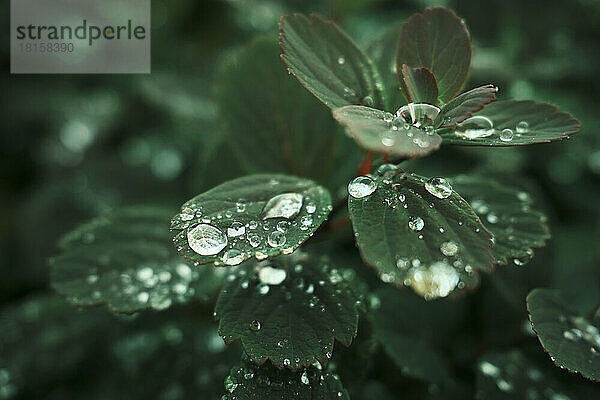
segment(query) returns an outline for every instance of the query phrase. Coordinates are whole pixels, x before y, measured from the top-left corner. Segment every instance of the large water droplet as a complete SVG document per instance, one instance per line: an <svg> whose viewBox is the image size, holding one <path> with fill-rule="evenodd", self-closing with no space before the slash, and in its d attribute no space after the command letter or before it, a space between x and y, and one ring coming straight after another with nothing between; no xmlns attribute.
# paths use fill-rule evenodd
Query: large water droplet
<svg viewBox="0 0 600 400"><path fill-rule="evenodd" d="M284 245L286 241L286 237L282 232L278 231L275 231L270 234L269 235L267 240L269 245L272 247L279 247Z"/></svg>
<svg viewBox="0 0 600 400"><path fill-rule="evenodd" d="M411 230L415 231L419 231L423 229L424 227L424 222L422 218L415 216L410 216L408 221L408 225Z"/></svg>
<svg viewBox="0 0 600 400"><path fill-rule="evenodd" d="M442 118L441 111L438 107L429 104L421 103L409 103L398 110L396 114L403 122L412 125L417 128L431 127L436 128L440 126L443 120Z"/></svg>
<svg viewBox="0 0 600 400"><path fill-rule="evenodd" d="M362 198L366 197L370 195L377 189L377 185L375 181L371 178L367 176L360 176L351 181L348 187L348 193L354 198Z"/></svg>
<svg viewBox="0 0 600 400"><path fill-rule="evenodd" d="M225 252L223 256L223 262L227 265L228 265L232 266L237 265L244 261L245 255L240 251L236 249L230 249Z"/></svg>
<svg viewBox="0 0 600 400"><path fill-rule="evenodd" d="M201 255L213 255L217 254L227 246L227 236L217 228L208 224L200 224L187 231L187 236L188 244L193 251Z"/></svg>
<svg viewBox="0 0 600 400"><path fill-rule="evenodd" d="M440 177L435 177L429 179L425 184L425 189L431 194L438 198L443 199L448 198L452 193L452 187L448 181L444 178Z"/></svg>
<svg viewBox="0 0 600 400"><path fill-rule="evenodd" d="M476 139L481 138L488 137L494 134L494 127L493 123L489 118L482 116L474 116L469 118L458 125L455 130L456 134L469 139Z"/></svg>
<svg viewBox="0 0 600 400"><path fill-rule="evenodd" d="M258 273L259 280L264 284L273 285L278 285L282 283L286 278L287 274L285 269L270 267L272 266L265 266L260 269Z"/></svg>
<svg viewBox="0 0 600 400"><path fill-rule="evenodd" d="M303 201L303 195L298 193L285 193L273 197L267 202L263 211L263 215L262 219L274 218L283 217L281 218L292 219L298 215L302 207Z"/></svg>
<svg viewBox="0 0 600 400"><path fill-rule="evenodd" d="M440 297L445 297L453 291L459 282L459 273L451 266L445 262L435 262L428 268L418 267L410 270L410 284L414 291L427 299L432 299Z"/></svg>

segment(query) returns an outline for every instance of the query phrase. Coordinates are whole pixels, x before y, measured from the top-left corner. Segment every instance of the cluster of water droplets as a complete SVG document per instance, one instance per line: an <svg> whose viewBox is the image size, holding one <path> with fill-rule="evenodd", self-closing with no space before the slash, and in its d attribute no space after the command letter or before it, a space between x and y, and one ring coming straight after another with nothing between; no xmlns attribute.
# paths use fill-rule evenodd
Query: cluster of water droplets
<svg viewBox="0 0 600 400"><path fill-rule="evenodd" d="M514 352L510 352L505 356L509 359L501 365L485 360L481 361L478 365L479 373L488 378L493 379L496 386L500 391L509 395L517 396L522 393L525 397L518 397L528 400L539 400L543 399L554 400L570 400L570 397L554 389L547 385L546 377L539 369L531 365L518 353Z"/></svg>
<svg viewBox="0 0 600 400"><path fill-rule="evenodd" d="M225 277L227 284L223 291L223 295L235 296L235 293L246 293L254 290L258 296L275 296L283 302L288 303L290 312L300 313L304 319L323 320L318 314L327 312L340 313L353 313L355 307L362 307L362 298L356 298L349 292L348 283L355 279L355 272L351 269L341 269L331 266L327 258L312 259L305 253L298 251L283 259L279 258L273 261L260 261L253 266L241 267ZM276 322L271 318L265 318L265 310L261 310L259 315L251 312L244 316L247 320L247 329L250 334L260 334L265 328L265 324L269 324L269 337L262 340L272 340L266 347L267 354L253 354L253 359L269 358L291 368L296 368L301 365L307 365L311 360L297 354L298 344L289 343L294 339L282 328L280 337L271 338ZM336 324L332 322L330 335L325 334L323 327L315 327L320 333L318 340L320 353L314 355L321 359L329 359L332 355L332 339L336 334ZM222 339L226 342L232 341L234 337L225 335ZM352 328L347 325L345 334L351 334ZM220 318L220 314L215 314L215 318Z"/></svg>
<svg viewBox="0 0 600 400"><path fill-rule="evenodd" d="M383 114L383 120L387 125L389 129L381 135L381 141L384 146L391 147L395 145L398 140L405 140L405 137L411 139L412 143L421 148L428 148L432 143L430 137L441 124L442 120L441 110L437 107L429 104L421 103L410 103L397 110L395 114L387 113Z"/></svg>
<svg viewBox="0 0 600 400"><path fill-rule="evenodd" d="M396 270L388 270L382 262L377 267L382 271L379 276L382 281L388 283L403 283L425 298L430 299L447 296L457 288L462 288L476 284L478 278L470 265L462 261L459 244L450 238L444 240L444 235L448 234L448 227L440 226L432 228L434 233L427 233L426 224L420 203L425 202L429 208L434 209L438 201L452 202L453 188L449 181L442 177L436 177L425 180L414 175L404 173L396 165L384 164L377 169L376 175L356 177L348 186L349 195L353 198L367 201L376 190L384 191L380 196L384 205L407 215L407 226L410 232L414 232L418 240L426 240L425 235L433 235L435 239L441 238L439 246L439 260L427 263L417 258L398 255L396 259ZM424 191L412 187L420 184ZM480 232L479 228L474 228L476 233ZM359 238L359 232L354 235ZM459 227L464 224L459 222Z"/></svg>
<svg viewBox="0 0 600 400"><path fill-rule="evenodd" d="M600 356L600 331L598 327L591 323L586 318L579 316L571 316L567 317L562 314L559 318L559 322L563 324L567 323L570 327L563 331L563 338L570 341L588 345L590 353L595 356Z"/></svg>
<svg viewBox="0 0 600 400"><path fill-rule="evenodd" d="M269 397L275 394L282 397L285 393L299 398L303 398L311 393L315 393L320 386L323 390L330 390L340 379L338 375L326 372L323 367L318 361L314 360L309 367L303 368L297 373L285 371L268 371L273 367L269 366L258 366L253 364L247 363L240 367L233 368L224 381L225 388L228 393L222 396L221 400L235 400L237 393L245 395L252 393L262 393ZM340 391L336 393L338 398L342 398L345 394Z"/></svg>
<svg viewBox="0 0 600 400"><path fill-rule="evenodd" d="M297 234L305 231L309 235L331 209L330 205L323 207L317 205L318 191L322 188L316 188L308 193L285 192L274 196L267 201L262 209L256 210L256 203L250 203L243 199L236 199L234 208L221 212L204 215L202 205L188 204L183 207L182 211L172 222L172 229L181 229L185 232L175 237L174 242L179 252L187 247L200 256L220 255L215 262L216 265L237 265L252 256L261 261L273 253L271 249L277 249L279 253L289 254L306 238ZM278 185L275 180L272 185ZM301 236L300 240L294 236Z"/></svg>
<svg viewBox="0 0 600 400"><path fill-rule="evenodd" d="M455 129L455 134L467 139L475 140L483 138L496 137L502 142L511 142L515 137L519 137L529 132L529 123L526 121L520 121L512 128L504 128L500 129L495 127L493 121L487 117L478 115L469 118L458 125Z"/></svg>
<svg viewBox="0 0 600 400"><path fill-rule="evenodd" d="M131 308L148 307L158 310L166 309L174 303L183 302L195 294L194 281L199 278L199 272L194 270L186 263L174 260L166 263L143 263L134 268L130 268L123 270L114 270L99 269L95 267L89 270L85 279L86 285L85 290L86 296L72 298L73 302L92 302L109 301L112 307L126 309ZM215 270L216 275L224 273Z"/></svg>

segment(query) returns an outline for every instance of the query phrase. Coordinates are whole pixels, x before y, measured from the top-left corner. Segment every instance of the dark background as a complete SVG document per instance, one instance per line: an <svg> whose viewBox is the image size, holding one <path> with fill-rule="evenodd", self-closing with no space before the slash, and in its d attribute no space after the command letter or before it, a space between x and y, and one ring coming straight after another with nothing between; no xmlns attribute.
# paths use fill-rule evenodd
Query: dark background
<svg viewBox="0 0 600 400"><path fill-rule="evenodd" d="M166 205L176 211L182 202L216 184L247 172L236 160L223 133L223 118L236 118L215 104L220 66L257 34L277 35L278 16L291 12L318 12L335 20L363 47L383 29L431 5L446 5L466 20L473 39L474 55L468 88L491 81L500 87L500 98L533 99L555 103L581 120L582 131L567 141L515 149L448 148L412 164L411 169L427 174L443 175L479 169L525 187L535 195L537 206L547 213L553 236L547 247L537 250L535 260L524 269L499 271L511 285L510 294L522 301L530 288L543 286L560 287L575 308L587 314L600 305L600 224L600 110L599 47L600 0L523 1L519 0L420 1L334 0L321 1L217 0L187 1L152 1L152 74L146 75L9 75L8 34L0 47L1 78L0 195L0 304L4 319L22 315L25 302L50 291L47 259L55 253L57 239L79 223L122 205L145 203ZM20 377L29 384L24 392L15 389L9 397L70 398L93 391L102 398L97 388L123 384L109 375L85 375L81 370L101 361L103 353L74 357L72 364L56 369L52 362L44 363L38 357L61 360L60 338L40 350L22 370L39 378ZM66 333L57 327L57 335L82 348L95 332ZM10 24L7 1L0 20L7 31ZM22 333L15 345L27 348L30 333ZM3 351L0 347L0 400L2 396ZM63 309L56 308L57 320Z"/></svg>

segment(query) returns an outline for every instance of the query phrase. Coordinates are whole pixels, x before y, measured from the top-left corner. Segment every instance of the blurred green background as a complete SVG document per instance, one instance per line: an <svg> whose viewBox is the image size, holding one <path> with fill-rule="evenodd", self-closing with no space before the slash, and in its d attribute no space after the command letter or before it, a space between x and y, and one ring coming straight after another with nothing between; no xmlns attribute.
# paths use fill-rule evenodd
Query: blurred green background
<svg viewBox="0 0 600 400"><path fill-rule="evenodd" d="M237 116L217 104L222 66L257 34L277 36L279 16L292 12L317 12L336 20L363 48L387 27L402 22L413 13L435 5L448 6L465 19L473 37L474 55L468 88L491 82L500 87L499 98L533 99L555 103L581 120L583 130L568 141L513 149L486 149L451 147L405 166L422 174L441 175L480 170L532 191L538 207L547 213L553 237L546 248L537 250L535 260L524 269L498 268L498 282L488 291L486 281L475 295L495 317L492 324L512 323L510 318L522 321L523 313L509 314L497 297L511 298L523 311L525 295L532 287L559 287L578 310L587 314L600 305L600 134L596 131L600 125L600 45L599 41L600 1L596 0L389 1L381 0L246 0L152 1L152 74L146 75L9 75L8 35L0 46L2 131L0 139L0 306L0 331L18 330L0 349L0 398L115 398L111 388L133 381L141 384L147 380L134 374L121 380L98 366L111 364L109 352L131 351L131 357L120 364L126 372L153 369L168 358L142 357L135 347L144 326L159 319L168 344L169 318L154 314L137 318L135 328L111 324L101 310L79 312L50 300L48 258L55 254L57 239L79 223L119 206L142 203L161 204L176 210L182 202L220 182L250 171L232 150L223 126ZM145 398L186 398L176 386L183 375L178 375L158 390L147 390ZM51 323L30 324L27 331L18 319L41 312L27 304L43 304ZM18 360L23 376L5 378L3 365ZM193 380L208 379L220 386L223 376L202 377L198 371ZM7 343L36 352L32 355L7 349ZM5 26L10 26L7 2L0 18ZM220 369L214 360L212 374L227 371L231 363ZM70 313L78 313L72 322L61 322ZM34 336L42 326L49 337ZM133 398L133 393L117 392L125 398ZM100 315L89 323L87 313ZM198 393L197 399L212 398L206 394ZM347 182L352 176L342 176L338 182ZM259 160L266 155L252 154Z"/></svg>

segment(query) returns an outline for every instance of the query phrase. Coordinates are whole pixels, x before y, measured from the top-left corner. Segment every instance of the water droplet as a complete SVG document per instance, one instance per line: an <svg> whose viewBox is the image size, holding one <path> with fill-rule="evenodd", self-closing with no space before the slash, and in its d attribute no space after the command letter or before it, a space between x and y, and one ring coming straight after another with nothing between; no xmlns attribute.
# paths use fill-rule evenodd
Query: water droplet
<svg viewBox="0 0 600 400"><path fill-rule="evenodd" d="M445 297L453 291L459 282L459 274L454 268L447 263L442 261L433 263L429 268L420 267L414 268L410 270L410 284L414 291L426 299L432 299L440 297Z"/></svg>
<svg viewBox="0 0 600 400"><path fill-rule="evenodd" d="M383 117L383 119L384 121L389 123L393 121L394 117L392 113L386 112Z"/></svg>
<svg viewBox="0 0 600 400"><path fill-rule="evenodd" d="M487 361L482 361L479 365L479 369L484 375L492 377L498 377L500 373L500 369L496 366Z"/></svg>
<svg viewBox="0 0 600 400"><path fill-rule="evenodd" d="M291 360L287 358L286 357L283 361L283 364L286 366L290 366L291 364Z"/></svg>
<svg viewBox="0 0 600 400"><path fill-rule="evenodd" d="M316 205L312 202L311 202L306 205L306 212L310 214L312 214L316 212Z"/></svg>
<svg viewBox="0 0 600 400"><path fill-rule="evenodd" d="M506 392L512 391L513 387L513 385L503 379L498 379L496 382L497 386L501 391Z"/></svg>
<svg viewBox="0 0 600 400"><path fill-rule="evenodd" d="M488 222L492 224L496 224L497 223L499 219L497 215L493 213L489 213L486 218Z"/></svg>
<svg viewBox="0 0 600 400"><path fill-rule="evenodd" d="M476 139L481 138L488 137L494 134L494 127L493 122L489 118L482 116L473 116L464 121L457 126L455 130L456 134L465 138L472 139Z"/></svg>
<svg viewBox="0 0 600 400"><path fill-rule="evenodd" d="M504 129L503 129L500 134L499 139L504 142L509 142L513 140L514 134L513 130L508 128Z"/></svg>
<svg viewBox="0 0 600 400"><path fill-rule="evenodd" d="M306 215L302 217L300 221L302 226L300 228L305 227L305 229L309 227L313 224L313 220L312 216L308 215Z"/></svg>
<svg viewBox="0 0 600 400"><path fill-rule="evenodd" d="M250 245L250 246L255 247L259 246L261 242L261 239L259 235L255 234L252 234L248 236L248 241Z"/></svg>
<svg viewBox="0 0 600 400"><path fill-rule="evenodd" d="M363 96L362 103L363 105L368 107L372 107L374 103L374 101L372 97L368 95L364 97Z"/></svg>
<svg viewBox="0 0 600 400"><path fill-rule="evenodd" d="M402 122L402 124L406 123L418 128L432 127L435 128L439 127L443 121L441 110L437 107L429 104L421 103L410 103L400 108L396 113L396 115Z"/></svg>
<svg viewBox="0 0 600 400"><path fill-rule="evenodd" d="M382 134L381 138L381 142L384 146L389 147L393 146L395 142L395 136L392 132L388 131L386 131Z"/></svg>
<svg viewBox="0 0 600 400"><path fill-rule="evenodd" d="M419 231L423 229L424 227L424 222L422 218L415 216L410 216L408 220L408 225L411 230L415 231Z"/></svg>
<svg viewBox="0 0 600 400"><path fill-rule="evenodd" d="M568 340L575 341L576 341L583 337L583 336L582 332L578 329L573 328L575 329L570 329L563 332L563 337Z"/></svg>
<svg viewBox="0 0 600 400"><path fill-rule="evenodd" d="M137 298L138 302L142 303L143 304L147 303L147 302L149 298L149 294L146 292L140 292L137 294Z"/></svg>
<svg viewBox="0 0 600 400"><path fill-rule="evenodd" d="M304 371L301 376L301 383L306 384L304 385L309 385L310 383L308 376L307 371Z"/></svg>
<svg viewBox="0 0 600 400"><path fill-rule="evenodd" d="M286 241L286 237L285 236L282 232L278 231L275 231L270 234L269 235L267 240L270 247L279 247L284 245Z"/></svg>
<svg viewBox="0 0 600 400"><path fill-rule="evenodd" d="M236 249L230 249L225 252L223 256L223 262L227 265L232 266L237 265L244 261L245 255L245 254L240 251Z"/></svg>
<svg viewBox="0 0 600 400"><path fill-rule="evenodd" d="M523 256L513 259L513 263L518 266L524 266L526 265L533 259L534 253L532 249L527 249L526 253Z"/></svg>
<svg viewBox="0 0 600 400"><path fill-rule="evenodd" d="M516 128L516 132L519 134L527 133L529 129L529 125L527 121L521 121L517 123Z"/></svg>
<svg viewBox="0 0 600 400"><path fill-rule="evenodd" d="M285 193L273 197L267 202L263 211L263 215L262 219L276 218L280 217L288 219L292 219L298 215L302 207L303 201L303 195L298 193Z"/></svg>
<svg viewBox="0 0 600 400"><path fill-rule="evenodd" d="M241 213L245 211L246 210L246 206L245 199L238 199L236 203L236 209L238 213Z"/></svg>
<svg viewBox="0 0 600 400"><path fill-rule="evenodd" d="M249 329L253 331L259 331L261 328L261 323L257 320L252 320L249 325Z"/></svg>
<svg viewBox="0 0 600 400"><path fill-rule="evenodd" d="M269 285L262 283L257 286L257 288L258 292L262 295L266 295L269 291L270 289Z"/></svg>
<svg viewBox="0 0 600 400"><path fill-rule="evenodd" d="M187 235L188 244L193 251L201 255L213 255L217 254L227 246L227 236L217 228L211 225L205 224L199 224L192 229L188 230Z"/></svg>
<svg viewBox="0 0 600 400"><path fill-rule="evenodd" d="M287 232L290 226L291 225L289 221L285 221L285 220L277 223L276 228L279 231L283 233Z"/></svg>
<svg viewBox="0 0 600 400"><path fill-rule="evenodd" d="M238 237L244 234L246 229L244 225L245 224L243 224L239 222L233 222L230 226L227 231L228 236L231 237Z"/></svg>
<svg viewBox="0 0 600 400"><path fill-rule="evenodd" d="M458 251L458 246L455 242L451 241L447 241L449 242L443 242L440 247L440 251L445 255L450 257L451 256L455 256Z"/></svg>
<svg viewBox="0 0 600 400"><path fill-rule="evenodd" d="M425 184L425 189L431 194L438 198L443 199L448 198L452 193L452 187L448 181L444 178L440 177L435 177L429 179Z"/></svg>
<svg viewBox="0 0 600 400"><path fill-rule="evenodd" d="M153 269L150 267L144 267L140 269L139 269L136 275L139 280L142 281L146 281L152 278L154 274Z"/></svg>
<svg viewBox="0 0 600 400"><path fill-rule="evenodd" d="M286 278L287 274L285 269L276 268L269 266L265 266L260 269L258 273L259 280L264 284L274 285L278 285L282 283Z"/></svg>
<svg viewBox="0 0 600 400"><path fill-rule="evenodd" d="M350 195L354 198L362 198L366 197L370 195L377 189L377 185L375 181L371 178L367 176L361 176L354 179L348 186L348 191Z"/></svg>
<svg viewBox="0 0 600 400"><path fill-rule="evenodd" d="M337 59L337 63L340 65L341 65L345 64L345 59L344 57L340 57Z"/></svg>
<svg viewBox="0 0 600 400"><path fill-rule="evenodd" d="M237 389L238 385L233 379L231 376L227 376L225 380L225 389L231 393L232 393Z"/></svg>

